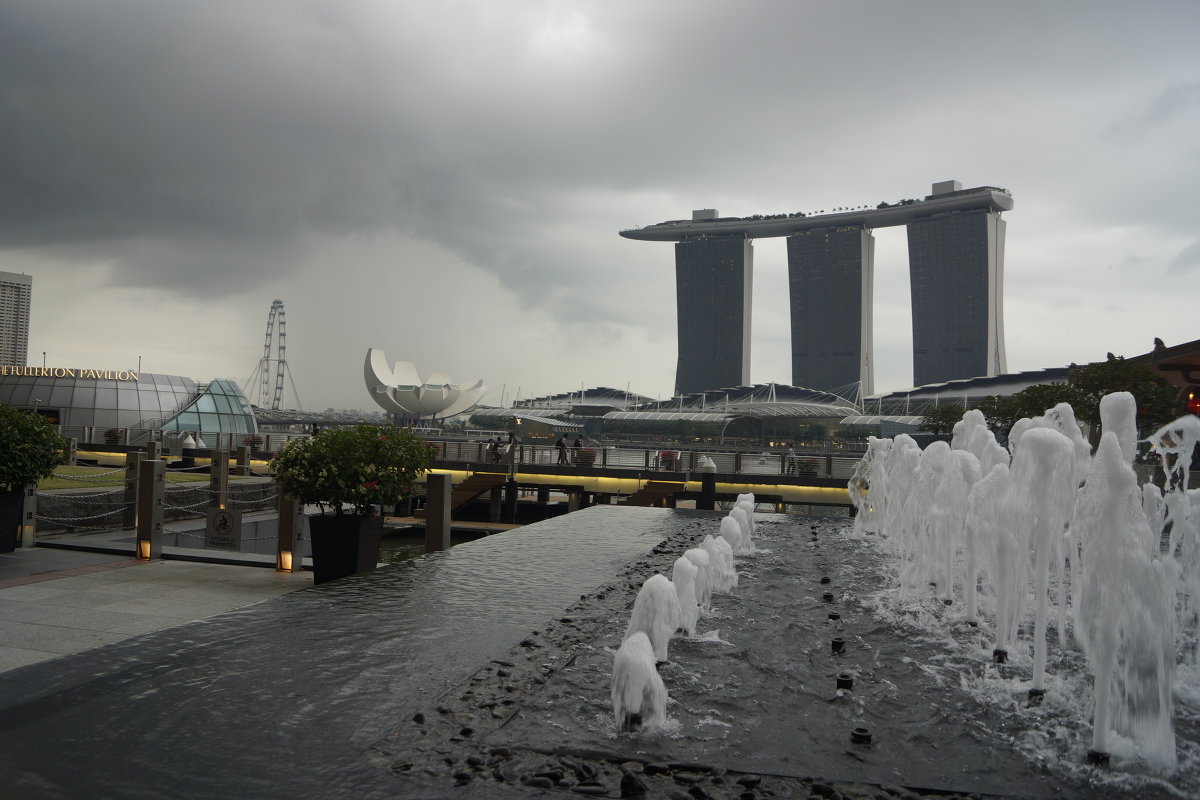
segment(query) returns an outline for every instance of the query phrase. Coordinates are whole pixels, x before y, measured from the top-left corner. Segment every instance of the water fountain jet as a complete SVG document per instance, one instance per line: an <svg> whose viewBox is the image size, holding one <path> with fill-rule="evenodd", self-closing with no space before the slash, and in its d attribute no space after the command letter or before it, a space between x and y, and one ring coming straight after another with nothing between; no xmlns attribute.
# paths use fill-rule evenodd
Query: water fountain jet
<svg viewBox="0 0 1200 800"><path fill-rule="evenodd" d="M676 590L671 581L661 574L655 574L645 581L635 600L629 623L624 637L626 641L638 633L644 633L652 646L654 657L659 662L667 662L669 640L681 622L681 612Z"/></svg>
<svg viewBox="0 0 1200 800"><path fill-rule="evenodd" d="M616 653L610 694L614 717L620 730L624 732L636 731L645 725L661 725L665 720L665 711L668 697L666 688L655 666L655 654L649 638L643 631L637 631L626 639Z"/></svg>

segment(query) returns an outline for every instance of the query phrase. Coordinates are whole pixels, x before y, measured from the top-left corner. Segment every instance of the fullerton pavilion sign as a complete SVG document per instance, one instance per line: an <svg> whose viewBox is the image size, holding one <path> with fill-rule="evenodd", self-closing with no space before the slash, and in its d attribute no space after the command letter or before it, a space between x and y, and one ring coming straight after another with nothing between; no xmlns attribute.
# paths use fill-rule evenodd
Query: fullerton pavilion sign
<svg viewBox="0 0 1200 800"><path fill-rule="evenodd" d="M140 375L135 371L125 370L103 370L80 368L47 367L4 365L0 365L0 377L16 376L21 377L85 378L137 382Z"/></svg>

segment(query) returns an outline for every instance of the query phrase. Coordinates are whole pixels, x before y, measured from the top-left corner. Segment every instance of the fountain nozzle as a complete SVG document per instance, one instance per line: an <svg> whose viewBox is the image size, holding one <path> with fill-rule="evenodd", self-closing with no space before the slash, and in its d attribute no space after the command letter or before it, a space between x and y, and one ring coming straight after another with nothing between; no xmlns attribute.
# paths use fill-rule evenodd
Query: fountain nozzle
<svg viewBox="0 0 1200 800"><path fill-rule="evenodd" d="M1008 663L1008 650L1001 648L993 649L993 659L995 664L1004 664Z"/></svg>

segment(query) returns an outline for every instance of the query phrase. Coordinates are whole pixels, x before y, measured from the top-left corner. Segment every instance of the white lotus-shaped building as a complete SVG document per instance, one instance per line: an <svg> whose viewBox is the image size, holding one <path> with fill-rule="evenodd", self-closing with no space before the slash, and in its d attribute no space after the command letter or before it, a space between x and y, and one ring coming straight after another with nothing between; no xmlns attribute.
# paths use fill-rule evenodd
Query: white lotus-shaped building
<svg viewBox="0 0 1200 800"><path fill-rule="evenodd" d="M449 374L437 371L422 381L412 361L398 361L389 369L383 349L370 348L367 354L364 367L364 375L367 388L376 403L388 412L447 417L472 409L480 400L488 388L479 380L464 386L451 383Z"/></svg>

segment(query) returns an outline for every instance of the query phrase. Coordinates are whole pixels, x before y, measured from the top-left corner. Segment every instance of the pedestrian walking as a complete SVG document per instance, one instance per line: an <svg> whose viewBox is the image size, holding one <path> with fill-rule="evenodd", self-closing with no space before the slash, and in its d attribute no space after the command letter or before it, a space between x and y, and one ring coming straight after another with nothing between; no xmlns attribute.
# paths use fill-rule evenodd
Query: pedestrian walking
<svg viewBox="0 0 1200 800"><path fill-rule="evenodd" d="M568 446L567 434L564 433L556 443L556 447L558 448L558 459L557 463L560 465L564 465L568 464L567 450Z"/></svg>

